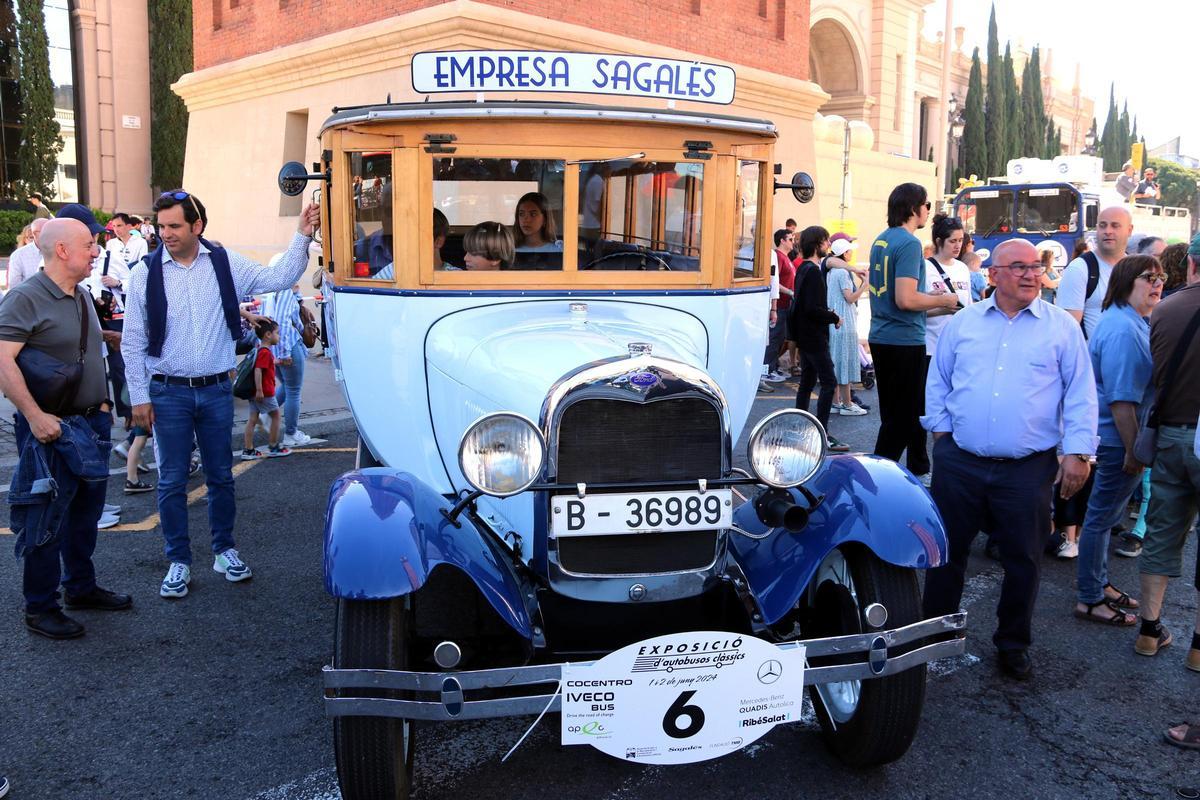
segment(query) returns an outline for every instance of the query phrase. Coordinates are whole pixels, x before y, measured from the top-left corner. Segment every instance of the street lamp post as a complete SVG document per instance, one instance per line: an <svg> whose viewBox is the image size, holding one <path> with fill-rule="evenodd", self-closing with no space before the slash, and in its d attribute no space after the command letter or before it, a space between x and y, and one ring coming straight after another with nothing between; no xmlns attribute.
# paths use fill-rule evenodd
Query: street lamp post
<svg viewBox="0 0 1200 800"><path fill-rule="evenodd" d="M957 144L962 138L965 128L965 120L959 112L959 103L955 94L951 94L947 104L948 116L947 166L946 171L946 190L951 193L954 191L953 180L954 169L950 165L957 163Z"/></svg>
<svg viewBox="0 0 1200 800"><path fill-rule="evenodd" d="M1094 120L1091 127L1085 135L1085 146L1083 152L1084 155L1095 156L1097 153L1096 143L1098 138Z"/></svg>

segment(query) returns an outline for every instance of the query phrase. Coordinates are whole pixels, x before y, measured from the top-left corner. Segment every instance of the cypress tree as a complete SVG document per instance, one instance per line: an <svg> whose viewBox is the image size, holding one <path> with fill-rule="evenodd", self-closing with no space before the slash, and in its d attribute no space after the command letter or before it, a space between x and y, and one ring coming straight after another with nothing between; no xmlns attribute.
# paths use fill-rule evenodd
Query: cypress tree
<svg viewBox="0 0 1200 800"><path fill-rule="evenodd" d="M39 192L49 198L54 196L54 181L57 164L57 156L63 147L59 126L54 117L54 90L49 67L49 47L42 0L18 0L18 45L20 60L20 93L23 116L18 158L19 175L18 188L23 192L22 199L30 193Z"/></svg>
<svg viewBox="0 0 1200 800"><path fill-rule="evenodd" d="M1004 163L1007 170L1007 160L1027 156L1022 103L1016 80L1014 63L1011 51L1011 44L1007 43L1005 48L1004 63L1006 118L1006 157Z"/></svg>
<svg viewBox="0 0 1200 800"><path fill-rule="evenodd" d="M1024 155L1046 157L1050 157L1044 134L1047 128L1048 119L1044 105L1041 81L1039 48L1035 46L1023 72L1021 90L1021 106L1026 139Z"/></svg>
<svg viewBox="0 0 1200 800"><path fill-rule="evenodd" d="M1130 117L1128 111L1128 102L1126 98L1124 102L1123 110L1119 118L1119 127L1121 147L1120 159L1122 163L1130 158L1131 152L1131 146L1133 142L1130 129ZM1114 168L1119 169L1120 163Z"/></svg>
<svg viewBox="0 0 1200 800"><path fill-rule="evenodd" d="M981 178L986 178L988 174L988 148L984 108L984 93L979 48L977 46L973 52L967 92L964 104L964 128L960 151L960 160L963 176L969 176L973 174Z"/></svg>
<svg viewBox="0 0 1200 800"><path fill-rule="evenodd" d="M1115 101L1115 86L1110 84L1110 103L1103 131L1101 152L1103 159L1103 170L1111 172L1118 171L1125 158L1121 154L1123 142L1119 130L1119 118Z"/></svg>
<svg viewBox="0 0 1200 800"><path fill-rule="evenodd" d="M1007 109L1003 63L999 49L995 8L993 3L988 30L987 55L986 136L988 147L988 158L986 170L981 177L1003 174L1006 168L1008 137L1006 121Z"/></svg>
<svg viewBox="0 0 1200 800"><path fill-rule="evenodd" d="M149 5L150 74L152 111L151 124L151 184L163 190L182 186L188 119L188 112L181 98L170 89L171 84L193 69L192 0L153 0Z"/></svg>

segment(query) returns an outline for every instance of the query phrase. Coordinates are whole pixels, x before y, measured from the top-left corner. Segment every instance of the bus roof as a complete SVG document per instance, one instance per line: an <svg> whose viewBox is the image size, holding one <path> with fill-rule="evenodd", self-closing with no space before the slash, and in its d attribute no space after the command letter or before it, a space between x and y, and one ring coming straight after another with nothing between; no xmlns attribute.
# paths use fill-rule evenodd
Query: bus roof
<svg viewBox="0 0 1200 800"><path fill-rule="evenodd" d="M393 103L336 108L322 126L321 134L332 127L353 123L376 121L400 121L430 119L473 119L484 118L568 120L605 120L682 125L712 128L718 130L749 132L774 137L778 134L771 121L726 115L661 108L629 107L563 102L536 101L512 101Z"/></svg>

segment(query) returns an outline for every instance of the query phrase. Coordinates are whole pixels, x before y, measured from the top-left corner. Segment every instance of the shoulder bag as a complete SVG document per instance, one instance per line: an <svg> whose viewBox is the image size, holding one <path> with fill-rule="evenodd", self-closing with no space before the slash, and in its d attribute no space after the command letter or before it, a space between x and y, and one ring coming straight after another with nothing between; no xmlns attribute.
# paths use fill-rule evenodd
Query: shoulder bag
<svg viewBox="0 0 1200 800"><path fill-rule="evenodd" d="M59 417L70 415L75 407L75 399L82 381L88 340L88 329L90 318L82 292L77 287L76 294L81 316L79 351L77 360L72 363L66 363L44 352L28 346L23 347L17 356L16 361L31 395L42 411Z"/></svg>
<svg viewBox="0 0 1200 800"><path fill-rule="evenodd" d="M1176 344L1167 366L1162 385L1156 395L1145 427L1140 430L1134 444L1133 456L1139 463L1149 466L1153 465L1156 456L1159 419L1159 408L1168 397L1173 386L1175 377L1185 354L1200 325L1200 309L1191 319L1183 335Z"/></svg>
<svg viewBox="0 0 1200 800"><path fill-rule="evenodd" d="M299 302L299 313L301 325L298 329L302 340L305 347L310 349L315 346L319 338L320 332L312 312L305 306L303 302Z"/></svg>

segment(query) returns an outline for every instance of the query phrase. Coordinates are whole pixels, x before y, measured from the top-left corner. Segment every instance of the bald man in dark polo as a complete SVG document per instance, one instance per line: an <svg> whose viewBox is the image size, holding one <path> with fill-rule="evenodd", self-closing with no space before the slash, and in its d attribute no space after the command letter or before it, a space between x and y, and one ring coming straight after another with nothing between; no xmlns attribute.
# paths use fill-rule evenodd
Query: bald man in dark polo
<svg viewBox="0 0 1200 800"><path fill-rule="evenodd" d="M104 505L107 482L107 460L112 422L101 353L102 334L89 292L78 284L90 275L92 261L99 253L94 237L95 221L66 218L46 222L38 241L46 267L12 290L0 305L0 389L19 410L15 417L16 442L22 459L9 501L15 504L19 498L36 499L39 486L17 484L39 449L62 496L70 485L76 490L64 508L49 501L63 516L35 515L13 505L13 527L19 538L18 551L25 558L23 584L27 628L51 639L75 638L84 634L84 626L62 613L58 591L61 583L68 609L124 610L132 606L132 598L97 587L92 557L97 541L97 523ZM86 348L83 353L83 375L74 397L65 399L61 417L38 407L16 358L27 347L70 365L80 359L81 325L86 325ZM54 444L59 438L80 445L73 448L91 468L88 480L82 480ZM32 445L31 437L49 448Z"/></svg>

